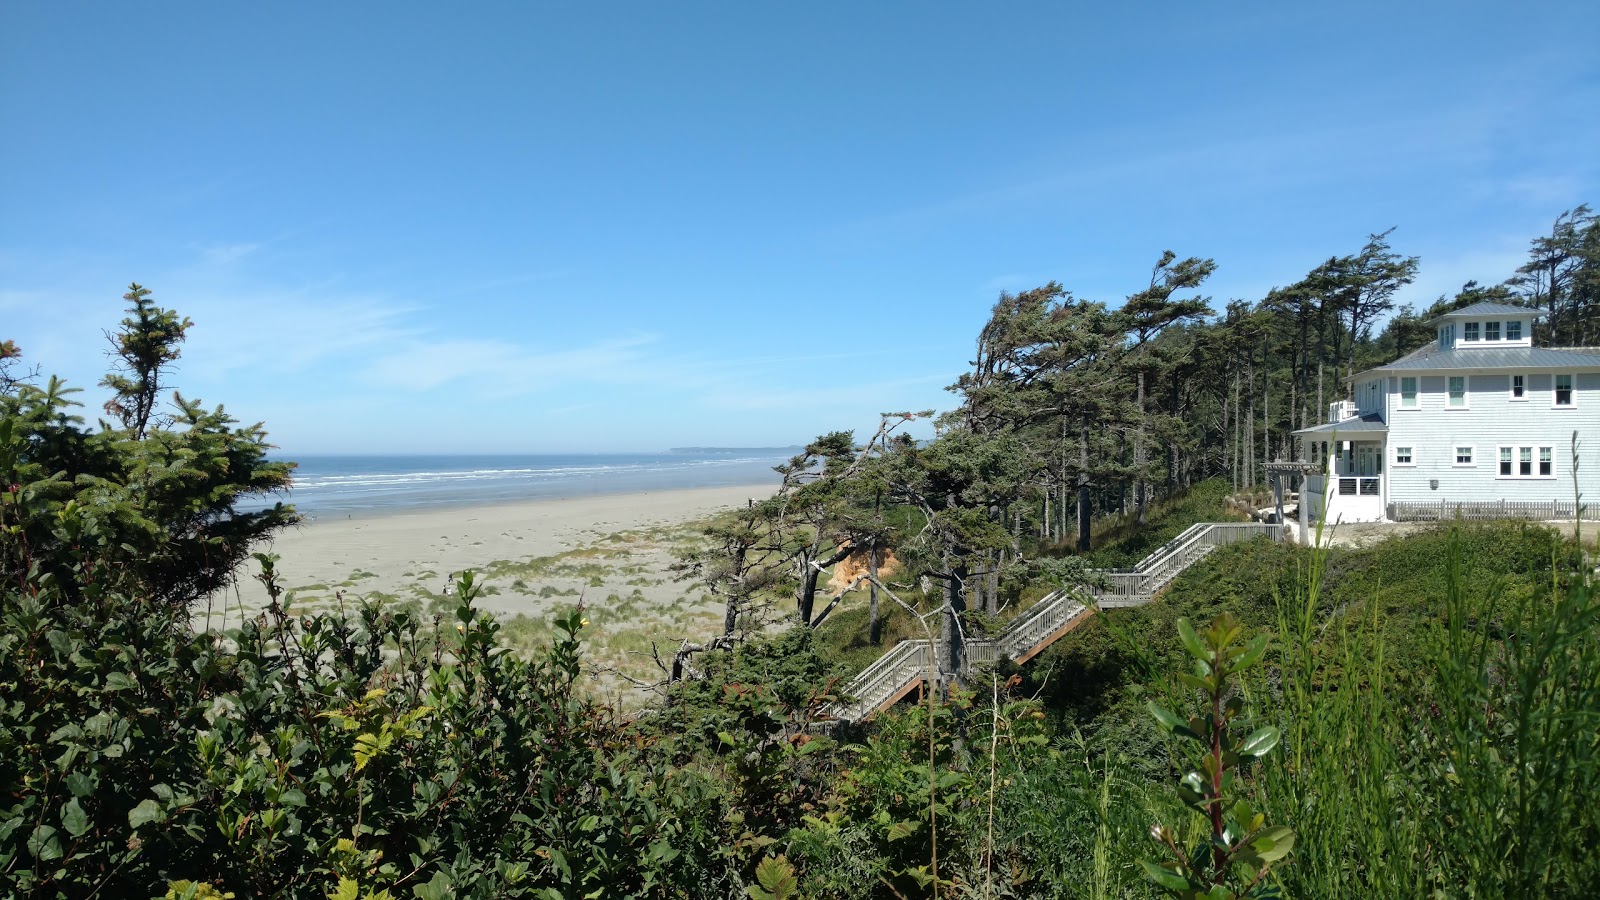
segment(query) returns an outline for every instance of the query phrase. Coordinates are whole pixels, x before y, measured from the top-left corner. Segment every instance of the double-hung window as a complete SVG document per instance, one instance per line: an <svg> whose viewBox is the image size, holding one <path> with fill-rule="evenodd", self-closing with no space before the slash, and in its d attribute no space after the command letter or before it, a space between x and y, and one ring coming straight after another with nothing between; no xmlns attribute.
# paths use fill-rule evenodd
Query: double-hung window
<svg viewBox="0 0 1600 900"><path fill-rule="evenodd" d="M1400 386L1401 400L1399 405L1403 408L1414 408L1418 407L1417 382L1417 377L1400 377Z"/></svg>
<svg viewBox="0 0 1600 900"><path fill-rule="evenodd" d="M1505 339L1509 341L1514 341L1521 340L1522 336L1522 322L1518 320L1506 322L1505 335Z"/></svg>
<svg viewBox="0 0 1600 900"><path fill-rule="evenodd" d="M1478 322L1469 322L1464 324L1464 340L1470 342L1474 342L1479 340L1480 326Z"/></svg>
<svg viewBox="0 0 1600 900"><path fill-rule="evenodd" d="M1409 446L1397 446L1395 449L1395 465L1414 465L1413 448Z"/></svg>
<svg viewBox="0 0 1600 900"><path fill-rule="evenodd" d="M1553 478L1553 446L1500 446L1498 450L1498 476L1504 478Z"/></svg>
<svg viewBox="0 0 1600 900"><path fill-rule="evenodd" d="M1554 375L1554 407L1570 407L1574 405L1573 394L1574 376L1570 373L1563 373Z"/></svg>
<svg viewBox="0 0 1600 900"><path fill-rule="evenodd" d="M1470 466L1474 464L1473 455L1473 447L1469 446L1458 446L1454 448L1455 450L1455 465L1460 466Z"/></svg>
<svg viewBox="0 0 1600 900"><path fill-rule="evenodd" d="M1455 408L1463 408L1467 407L1466 382L1466 376L1448 376L1448 407Z"/></svg>
<svg viewBox="0 0 1600 900"><path fill-rule="evenodd" d="M1513 375L1511 378L1511 398L1518 400L1525 399L1526 387L1525 376L1521 375Z"/></svg>
<svg viewBox="0 0 1600 900"><path fill-rule="evenodd" d="M1489 341L1500 341L1501 324L1499 321L1484 322L1484 340Z"/></svg>

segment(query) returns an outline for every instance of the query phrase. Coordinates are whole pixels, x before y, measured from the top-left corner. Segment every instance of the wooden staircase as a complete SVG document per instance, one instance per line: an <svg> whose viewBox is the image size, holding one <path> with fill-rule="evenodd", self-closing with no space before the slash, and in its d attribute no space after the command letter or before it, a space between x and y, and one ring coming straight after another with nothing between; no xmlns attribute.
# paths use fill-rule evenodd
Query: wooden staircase
<svg viewBox="0 0 1600 900"><path fill-rule="evenodd" d="M962 662L964 671L1007 657L1019 663L1027 662L1100 609L1127 607L1147 604L1160 589L1216 547L1263 536L1280 538L1285 534L1282 525L1253 523L1197 523L1129 569L1093 570L1099 585L1083 591L1058 591L1049 595L1011 621L1000 636L967 639ZM927 640L900 640L842 690L844 695L853 699L832 705L827 712L835 719L857 722L893 705L927 680L932 667L935 677L950 673L943 655Z"/></svg>

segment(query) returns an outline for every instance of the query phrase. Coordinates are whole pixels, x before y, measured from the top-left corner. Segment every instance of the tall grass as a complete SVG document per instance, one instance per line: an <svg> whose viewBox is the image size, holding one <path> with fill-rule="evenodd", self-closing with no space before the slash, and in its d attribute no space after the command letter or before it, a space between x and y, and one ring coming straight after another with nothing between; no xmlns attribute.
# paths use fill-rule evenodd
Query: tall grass
<svg viewBox="0 0 1600 900"><path fill-rule="evenodd" d="M1436 598L1417 678L1399 684L1390 678L1380 603L1318 621L1325 551L1309 553L1292 594L1278 601L1279 681L1256 689L1276 696L1286 752L1262 765L1257 783L1261 806L1272 820L1290 823L1300 835L1293 864L1281 870L1282 885L1291 896L1422 897L1591 897L1600 883L1600 662L1600 610L1592 574L1578 555L1555 559L1550 582L1543 590L1507 592L1500 576L1465 557L1459 527L1448 539L1443 596Z"/></svg>

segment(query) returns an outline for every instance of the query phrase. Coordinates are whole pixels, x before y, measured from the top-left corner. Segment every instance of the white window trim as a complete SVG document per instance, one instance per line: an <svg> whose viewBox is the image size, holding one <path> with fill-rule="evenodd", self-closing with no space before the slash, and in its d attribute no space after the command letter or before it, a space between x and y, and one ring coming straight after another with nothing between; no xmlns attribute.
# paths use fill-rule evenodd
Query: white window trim
<svg viewBox="0 0 1600 900"><path fill-rule="evenodd" d="M1466 322L1463 328L1463 342L1476 343L1481 342L1482 327L1480 322Z"/></svg>
<svg viewBox="0 0 1600 900"><path fill-rule="evenodd" d="M1513 374L1509 376L1508 387L1508 402L1527 402L1529 398L1528 380L1526 375L1521 375ZM1523 393L1520 397L1515 394L1515 379L1519 377L1523 378Z"/></svg>
<svg viewBox="0 0 1600 900"><path fill-rule="evenodd" d="M1396 410L1415 411L1422 408L1422 394L1420 388L1421 376L1400 376L1397 383L1395 406ZM1415 383L1415 389L1412 396L1413 405L1406 405L1405 400L1404 381L1410 377Z"/></svg>
<svg viewBox="0 0 1600 900"><path fill-rule="evenodd" d="M1400 468L1413 468L1417 466L1418 449L1414 444L1409 447L1411 451L1411 462L1402 462L1398 461L1398 446L1394 447L1391 456L1395 458L1391 463L1392 466Z"/></svg>
<svg viewBox="0 0 1600 900"><path fill-rule="evenodd" d="M1462 445L1452 444L1450 447L1450 458L1452 461L1452 468L1476 468L1478 465L1478 456L1475 445ZM1468 463L1457 462L1458 448L1467 448L1473 461Z"/></svg>
<svg viewBox="0 0 1600 900"><path fill-rule="evenodd" d="M1576 373L1561 372L1551 374L1551 393L1550 402L1552 410L1571 410L1577 408L1578 390L1577 386L1578 380ZM1571 393L1571 403L1563 405L1557 403L1557 378L1561 375L1567 375L1572 379Z"/></svg>
<svg viewBox="0 0 1600 900"><path fill-rule="evenodd" d="M1515 480L1524 481L1537 480L1552 481L1557 480L1557 458L1555 453L1556 445L1501 445L1497 446L1494 465L1497 480ZM1543 446L1549 446L1552 452L1552 475L1538 475L1539 456L1538 452ZM1512 473L1508 475L1499 473L1499 450L1510 449L1512 453ZM1518 474L1517 470L1520 463L1520 450L1526 447L1532 451L1531 464L1531 474L1527 475Z"/></svg>
<svg viewBox="0 0 1600 900"><path fill-rule="evenodd" d="M1483 341L1497 344L1504 339L1500 336L1503 332L1503 322L1497 321L1492 322L1486 321L1483 324ZM1492 338L1488 337L1489 327L1492 323L1495 327L1496 336Z"/></svg>
<svg viewBox="0 0 1600 900"><path fill-rule="evenodd" d="M1470 375L1452 376L1447 375L1444 396L1444 409L1451 411L1462 411L1471 409L1471 396L1472 392ZM1454 377L1459 377L1463 379L1462 406L1452 406L1450 400L1450 379Z"/></svg>

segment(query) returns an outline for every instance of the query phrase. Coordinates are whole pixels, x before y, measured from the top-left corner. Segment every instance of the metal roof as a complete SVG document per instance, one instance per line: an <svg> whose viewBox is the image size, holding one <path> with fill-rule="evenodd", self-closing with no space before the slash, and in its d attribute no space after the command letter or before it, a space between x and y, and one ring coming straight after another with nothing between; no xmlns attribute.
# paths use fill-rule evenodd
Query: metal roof
<svg viewBox="0 0 1600 900"><path fill-rule="evenodd" d="M1363 432L1372 433L1387 433L1387 426L1379 414L1374 413L1356 418L1347 419L1337 423L1330 423L1297 430L1291 433L1297 435L1324 434L1351 434Z"/></svg>
<svg viewBox="0 0 1600 900"><path fill-rule="evenodd" d="M1511 316L1518 315L1540 317L1546 314L1537 308L1523 306L1490 302L1485 301L1439 315L1429 322L1449 318L1466 318L1490 316Z"/></svg>
<svg viewBox="0 0 1600 900"><path fill-rule="evenodd" d="M1424 354L1413 353L1387 365L1373 368L1369 372L1427 370L1525 369L1600 368L1600 354L1538 347L1480 348L1459 348Z"/></svg>

